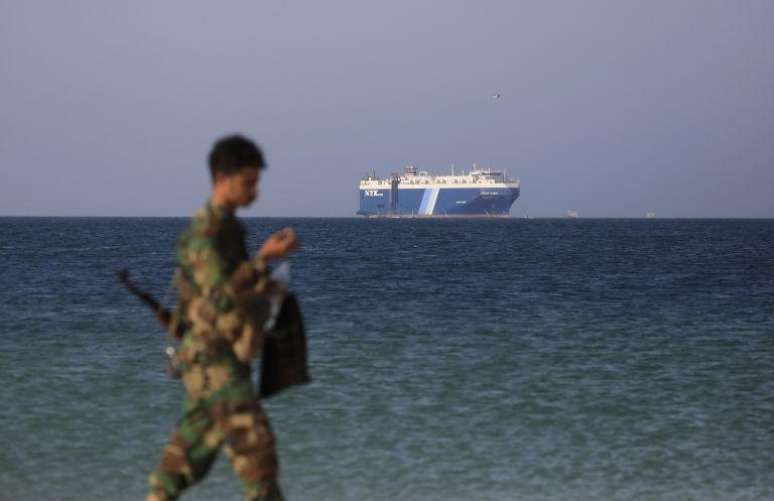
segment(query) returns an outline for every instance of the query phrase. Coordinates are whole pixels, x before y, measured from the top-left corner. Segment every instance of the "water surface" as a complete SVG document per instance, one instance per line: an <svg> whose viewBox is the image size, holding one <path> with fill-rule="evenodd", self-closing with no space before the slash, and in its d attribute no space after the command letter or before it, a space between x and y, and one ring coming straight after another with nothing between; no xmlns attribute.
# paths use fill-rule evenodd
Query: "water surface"
<svg viewBox="0 0 774 501"><path fill-rule="evenodd" d="M257 238L288 224L296 228L304 245L292 262L292 280L306 316L313 383L264 402L278 438L283 489L291 500L716 499L774 499L774 220L457 220L248 219L251 249ZM117 285L111 271L128 266L138 282L160 297L167 291L172 273L175 239L186 219L63 218L0 218L0 423L0 499L140 499L146 494L146 479L179 415L181 388L163 372L164 336L146 309ZM186 499L239 499L242 491L223 457L207 480L187 493Z"/></svg>

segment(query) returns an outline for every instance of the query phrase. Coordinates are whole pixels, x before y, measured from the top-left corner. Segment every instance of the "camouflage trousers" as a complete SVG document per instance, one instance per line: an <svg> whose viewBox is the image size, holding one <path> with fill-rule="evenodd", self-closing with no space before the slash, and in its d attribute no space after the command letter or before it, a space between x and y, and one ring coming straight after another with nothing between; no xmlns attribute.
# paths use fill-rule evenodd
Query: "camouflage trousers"
<svg viewBox="0 0 774 501"><path fill-rule="evenodd" d="M151 490L147 501L162 501L176 499L187 488L206 476L222 447L231 461L235 472L243 483L247 500L283 500L277 481L278 467L274 437L259 401L250 392L238 392L239 398L229 398L205 399L187 402L184 415L164 450L158 467L150 476Z"/></svg>

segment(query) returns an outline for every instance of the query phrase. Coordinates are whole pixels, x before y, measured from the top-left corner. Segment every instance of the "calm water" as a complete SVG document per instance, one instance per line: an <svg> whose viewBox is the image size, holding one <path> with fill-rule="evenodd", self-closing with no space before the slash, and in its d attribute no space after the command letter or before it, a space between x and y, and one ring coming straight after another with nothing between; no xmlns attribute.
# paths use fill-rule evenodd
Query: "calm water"
<svg viewBox="0 0 774 501"><path fill-rule="evenodd" d="M307 318L313 383L265 402L279 442L283 487L290 500L727 499L774 499L774 220L502 220L466 221L319 219L249 219L250 241L290 223L298 230L304 247L292 261L292 280ZM0 499L141 499L146 492L146 479L179 415L181 387L163 374L163 335L145 308L116 285L111 272L129 266L138 282L162 297L171 277L175 236L187 222L181 219L1 219L0 224ZM188 492L186 499L240 499L241 490L224 457L206 481Z"/></svg>

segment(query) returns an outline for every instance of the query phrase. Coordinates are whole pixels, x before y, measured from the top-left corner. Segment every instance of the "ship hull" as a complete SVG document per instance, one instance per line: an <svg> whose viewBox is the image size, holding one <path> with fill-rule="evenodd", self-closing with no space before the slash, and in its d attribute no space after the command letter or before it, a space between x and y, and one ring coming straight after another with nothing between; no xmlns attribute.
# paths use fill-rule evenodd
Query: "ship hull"
<svg viewBox="0 0 774 501"><path fill-rule="evenodd" d="M395 197L390 189L360 189L360 206L357 214L365 216L384 216L403 217L407 216L424 217L450 216L465 217L508 216L512 205L519 196L519 187L452 188L442 187L432 187L428 188L399 188Z"/></svg>

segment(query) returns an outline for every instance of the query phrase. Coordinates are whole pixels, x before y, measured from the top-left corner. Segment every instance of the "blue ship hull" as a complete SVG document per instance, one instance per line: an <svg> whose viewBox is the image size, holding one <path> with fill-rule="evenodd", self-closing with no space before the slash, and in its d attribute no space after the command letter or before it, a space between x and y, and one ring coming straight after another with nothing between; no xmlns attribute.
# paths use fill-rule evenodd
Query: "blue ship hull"
<svg viewBox="0 0 774 501"><path fill-rule="evenodd" d="M392 189L359 190L360 206L357 214L367 216L508 216L511 207L519 195L519 188L456 188L438 187L436 188L426 188L398 189L394 201Z"/></svg>

